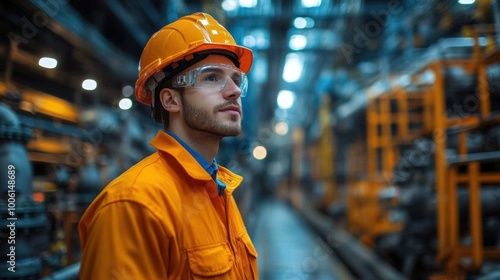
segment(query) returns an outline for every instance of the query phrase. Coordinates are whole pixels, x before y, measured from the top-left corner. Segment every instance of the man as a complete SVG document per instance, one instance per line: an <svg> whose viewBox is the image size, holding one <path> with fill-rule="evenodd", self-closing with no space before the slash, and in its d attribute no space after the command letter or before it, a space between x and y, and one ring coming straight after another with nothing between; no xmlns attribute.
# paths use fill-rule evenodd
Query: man
<svg viewBox="0 0 500 280"><path fill-rule="evenodd" d="M242 121L241 99L246 93L248 83L246 74L251 68L253 56L249 49L236 45L234 40L224 27L207 14L197 13L182 18L164 27L152 36L145 47L141 57L139 75L134 93L139 101L152 107L153 118L165 126L150 143L159 150L132 167L108 185L91 204L80 221L79 230L83 252L79 279L134 279L138 280L169 279L258 279L257 254L246 230L232 193L242 181L242 177L217 164L215 159L222 137L239 135Z"/></svg>

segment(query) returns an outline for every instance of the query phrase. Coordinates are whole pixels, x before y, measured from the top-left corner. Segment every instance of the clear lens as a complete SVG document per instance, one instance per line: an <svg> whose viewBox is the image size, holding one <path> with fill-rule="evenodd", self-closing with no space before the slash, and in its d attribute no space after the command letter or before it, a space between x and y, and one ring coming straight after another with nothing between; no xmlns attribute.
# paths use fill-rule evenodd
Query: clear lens
<svg viewBox="0 0 500 280"><path fill-rule="evenodd" d="M248 80L246 74L238 68L222 64L220 65L204 65L198 68L190 70L188 73L182 74L174 79L173 87L187 87L202 88L212 90L222 91L225 88L230 78L236 86L241 90L241 97L245 97L248 86Z"/></svg>

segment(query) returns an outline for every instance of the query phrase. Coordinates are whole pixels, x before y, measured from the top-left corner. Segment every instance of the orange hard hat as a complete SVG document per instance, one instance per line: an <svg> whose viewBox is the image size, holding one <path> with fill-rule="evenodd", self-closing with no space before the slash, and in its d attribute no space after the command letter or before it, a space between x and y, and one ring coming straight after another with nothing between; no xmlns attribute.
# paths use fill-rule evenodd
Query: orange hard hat
<svg viewBox="0 0 500 280"><path fill-rule="evenodd" d="M234 54L239 63L238 67L247 74L252 66L253 58L253 54L250 49L236 45L235 41L231 34L210 15L205 13L195 13L180 18L176 21L165 26L160 30L153 34L147 43L140 58L139 69L139 75L135 87L135 95L138 101L147 105L151 105L154 89L161 78L165 78L165 75L159 75L159 78L154 76L158 73L163 74L162 70L173 63L176 63L193 54L201 52L216 52L226 51Z"/></svg>

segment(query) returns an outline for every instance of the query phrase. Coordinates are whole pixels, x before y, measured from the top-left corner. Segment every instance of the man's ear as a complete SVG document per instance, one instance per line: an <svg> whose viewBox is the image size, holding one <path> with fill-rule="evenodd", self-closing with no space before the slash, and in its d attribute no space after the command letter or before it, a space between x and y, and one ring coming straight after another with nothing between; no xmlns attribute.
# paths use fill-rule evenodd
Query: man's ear
<svg viewBox="0 0 500 280"><path fill-rule="evenodd" d="M163 108L169 112L178 112L180 109L179 97L179 93L177 91L167 88L165 88L161 90L159 94L160 102Z"/></svg>

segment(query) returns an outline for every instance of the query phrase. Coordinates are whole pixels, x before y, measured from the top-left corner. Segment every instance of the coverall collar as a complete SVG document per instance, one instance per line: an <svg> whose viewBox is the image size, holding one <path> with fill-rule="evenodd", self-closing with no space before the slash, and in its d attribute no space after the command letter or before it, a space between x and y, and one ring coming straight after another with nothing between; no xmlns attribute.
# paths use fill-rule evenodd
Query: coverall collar
<svg viewBox="0 0 500 280"><path fill-rule="evenodd" d="M172 136L164 131L160 130L155 137L151 140L150 144L157 149L165 153L173 156L185 170L190 177L200 180L213 180L211 176L191 153L180 143ZM226 190L231 193L239 186L243 179L241 176L232 172L228 169L217 164L218 172L218 177L220 181L226 185Z"/></svg>
<svg viewBox="0 0 500 280"><path fill-rule="evenodd" d="M218 170L217 164L215 158L213 160L211 164L205 160L202 156L186 143L173 132L169 131L164 132L171 136L175 139L192 155L207 172L208 173L213 177L215 177Z"/></svg>

